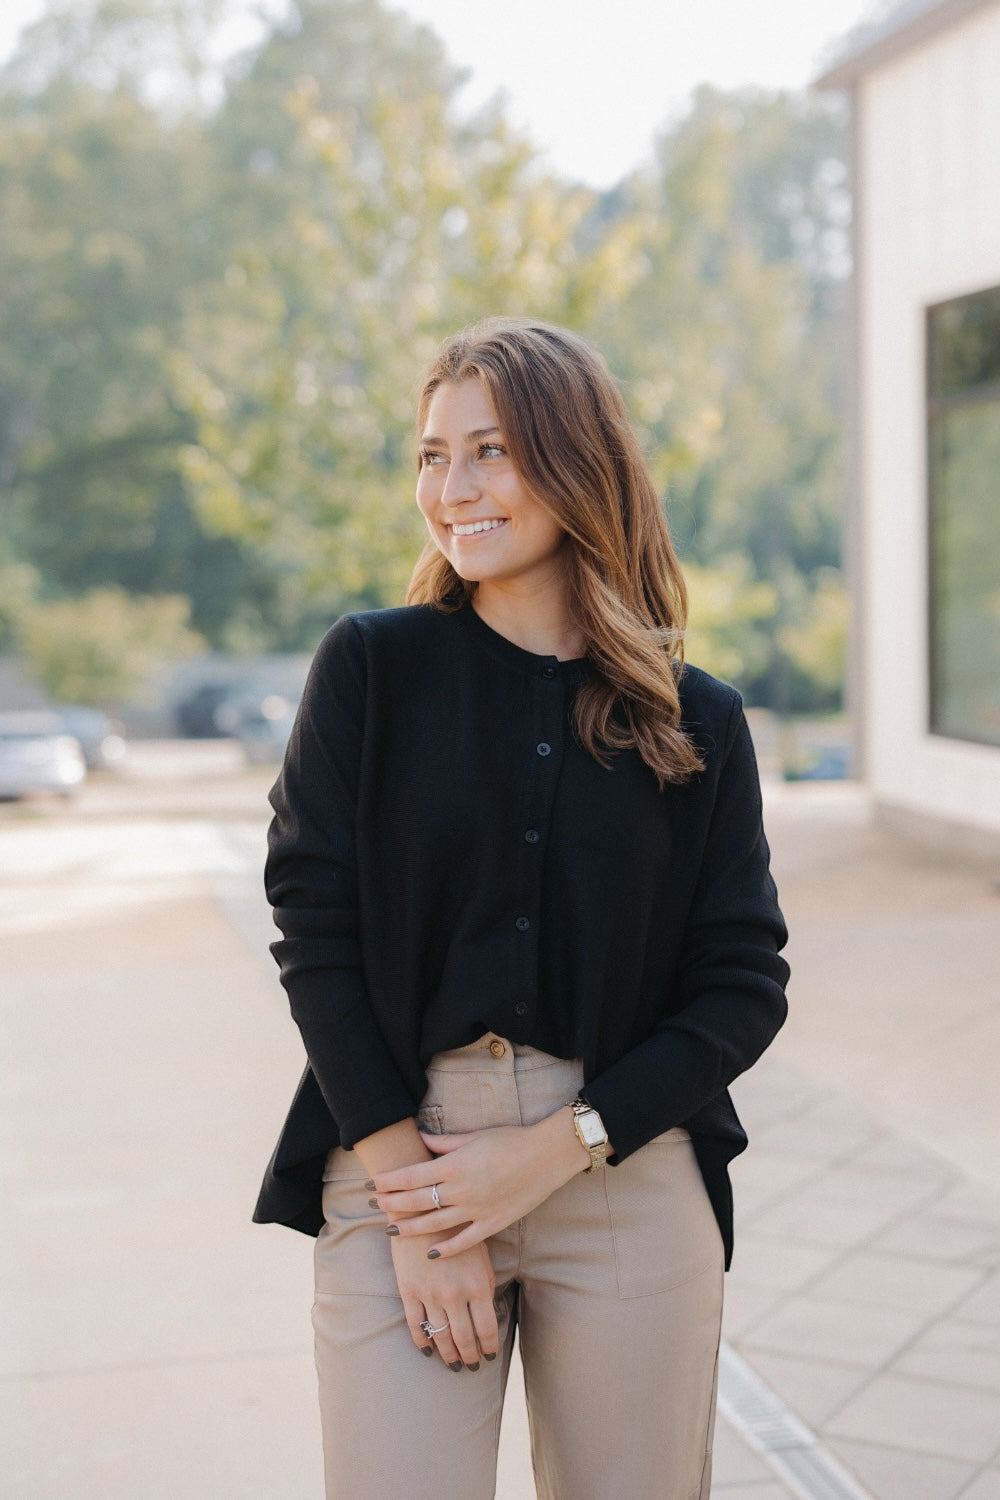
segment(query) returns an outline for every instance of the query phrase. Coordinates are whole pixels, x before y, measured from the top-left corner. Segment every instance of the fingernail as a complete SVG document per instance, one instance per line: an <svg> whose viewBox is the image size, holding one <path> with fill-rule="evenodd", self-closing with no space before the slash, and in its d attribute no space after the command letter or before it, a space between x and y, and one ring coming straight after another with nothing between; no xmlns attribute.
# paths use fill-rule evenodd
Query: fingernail
<svg viewBox="0 0 1000 1500"><path fill-rule="evenodd" d="M424 1346L419 1350L423 1355L429 1358L433 1356L434 1350L432 1346Z"/></svg>
<svg viewBox="0 0 1000 1500"><path fill-rule="evenodd" d="M374 1180L370 1179L365 1181L364 1186L367 1190L372 1191L375 1189L375 1184Z"/></svg>
<svg viewBox="0 0 1000 1500"><path fill-rule="evenodd" d="M474 1372L479 1370L480 1366L479 1361L468 1365L466 1367L470 1372Z"/></svg>
<svg viewBox="0 0 1000 1500"><path fill-rule="evenodd" d="M389 1225L384 1232L389 1236L398 1236L400 1232L399 1228L395 1225Z"/></svg>
<svg viewBox="0 0 1000 1500"><path fill-rule="evenodd" d="M379 1209L379 1204L377 1198L372 1197L368 1201L369 1207L373 1209Z"/></svg>
<svg viewBox="0 0 1000 1500"><path fill-rule="evenodd" d="M489 1353L483 1352L483 1358L488 1361L491 1362L495 1360L497 1356L495 1353Z"/></svg>
<svg viewBox="0 0 1000 1500"><path fill-rule="evenodd" d="M427 1253L427 1258L431 1259L440 1258L441 1253L438 1249L433 1249Z"/></svg>
<svg viewBox="0 0 1000 1500"><path fill-rule="evenodd" d="M456 1372L461 1371L464 1367L462 1361L457 1361L448 1365L450 1371Z"/></svg>

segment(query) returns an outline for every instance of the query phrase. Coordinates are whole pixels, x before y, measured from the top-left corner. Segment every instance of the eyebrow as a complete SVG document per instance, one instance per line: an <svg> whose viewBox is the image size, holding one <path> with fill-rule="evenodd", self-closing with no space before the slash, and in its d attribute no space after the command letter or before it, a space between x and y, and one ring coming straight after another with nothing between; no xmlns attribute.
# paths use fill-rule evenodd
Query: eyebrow
<svg viewBox="0 0 1000 1500"><path fill-rule="evenodd" d="M465 442L472 443L495 434L500 436L500 429L494 425L487 427L473 430L465 435ZM447 446L445 438L425 433L420 440L423 444L433 444L441 446Z"/></svg>

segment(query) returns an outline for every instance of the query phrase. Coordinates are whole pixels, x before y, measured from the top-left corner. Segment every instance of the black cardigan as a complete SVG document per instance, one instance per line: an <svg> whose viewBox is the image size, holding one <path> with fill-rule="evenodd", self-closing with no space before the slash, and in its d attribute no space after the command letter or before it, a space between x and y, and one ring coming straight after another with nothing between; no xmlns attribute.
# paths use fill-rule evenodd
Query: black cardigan
<svg viewBox="0 0 1000 1500"><path fill-rule="evenodd" d="M618 1162L672 1125L688 1127L729 1253L732 1210L726 1167L747 1142L725 1089L757 1058L785 1019L785 931L769 871L754 753L737 692L690 666L681 676L683 719L706 760L703 774L662 791L635 752L620 753L603 769L573 735L570 710L587 664L531 655L492 631L469 606L452 615L422 606L343 617L318 649L280 778L274 788L266 883L282 939L271 946L310 1060L266 1176L254 1217L317 1233L322 1223L320 1175L325 1154L415 1113L426 1089L425 1065L435 1052L467 1044L487 1031L584 1063L586 1096L605 1120Z"/></svg>

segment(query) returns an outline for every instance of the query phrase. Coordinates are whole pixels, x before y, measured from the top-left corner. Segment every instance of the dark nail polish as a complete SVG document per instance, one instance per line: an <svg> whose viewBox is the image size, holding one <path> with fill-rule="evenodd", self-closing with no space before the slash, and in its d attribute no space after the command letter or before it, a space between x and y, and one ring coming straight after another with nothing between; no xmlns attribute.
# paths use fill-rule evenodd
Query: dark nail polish
<svg viewBox="0 0 1000 1500"><path fill-rule="evenodd" d="M457 1361L448 1365L450 1371L456 1372L461 1371L464 1367L462 1361Z"/></svg>
<svg viewBox="0 0 1000 1500"><path fill-rule="evenodd" d="M489 1353L483 1352L483 1358L490 1362L494 1361L498 1356L494 1353Z"/></svg>
<svg viewBox="0 0 1000 1500"><path fill-rule="evenodd" d="M379 1204L377 1198L370 1198L368 1201L369 1207L373 1209L379 1209Z"/></svg>
<svg viewBox="0 0 1000 1500"><path fill-rule="evenodd" d="M434 1350L432 1346L424 1346L419 1350L425 1357L433 1357Z"/></svg>
<svg viewBox="0 0 1000 1500"><path fill-rule="evenodd" d="M480 1366L479 1361L468 1365L466 1367L470 1372L474 1372L479 1370Z"/></svg>
<svg viewBox="0 0 1000 1500"><path fill-rule="evenodd" d="M364 1186L368 1191L373 1191L375 1188L375 1184L374 1180L370 1179L365 1181Z"/></svg>
<svg viewBox="0 0 1000 1500"><path fill-rule="evenodd" d="M427 1258L431 1259L440 1258L441 1253L438 1249L433 1249L427 1253Z"/></svg>
<svg viewBox="0 0 1000 1500"><path fill-rule="evenodd" d="M395 1225L391 1225L386 1228L385 1233L389 1236L398 1236L400 1232L399 1228Z"/></svg>

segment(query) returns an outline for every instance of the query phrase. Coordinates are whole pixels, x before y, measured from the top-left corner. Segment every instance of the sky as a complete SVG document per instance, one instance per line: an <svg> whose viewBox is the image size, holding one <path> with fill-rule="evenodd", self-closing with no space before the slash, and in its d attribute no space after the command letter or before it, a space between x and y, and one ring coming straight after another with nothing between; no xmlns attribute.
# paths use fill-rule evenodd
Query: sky
<svg viewBox="0 0 1000 1500"><path fill-rule="evenodd" d="M462 99L470 108L502 90L510 118L543 152L555 171L598 188L609 186L647 158L655 131L683 112L694 88L703 81L726 89L747 85L797 89L809 84L829 50L858 21L884 7L884 0L491 0L395 0L393 5L434 28L452 60L472 73ZM45 0L0 0L0 59L10 54L20 28L41 13ZM249 16L258 0L235 0Z"/></svg>

